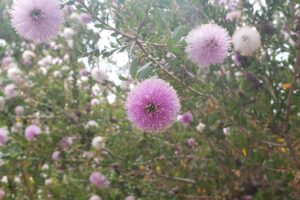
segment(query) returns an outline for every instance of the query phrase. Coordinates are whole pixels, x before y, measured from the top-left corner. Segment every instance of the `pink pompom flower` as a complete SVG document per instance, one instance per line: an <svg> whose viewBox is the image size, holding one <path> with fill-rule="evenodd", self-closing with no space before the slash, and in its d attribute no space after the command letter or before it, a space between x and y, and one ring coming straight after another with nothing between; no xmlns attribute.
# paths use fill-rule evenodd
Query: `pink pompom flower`
<svg viewBox="0 0 300 200"><path fill-rule="evenodd" d="M6 195L5 191L4 190L0 188L0 200L4 200Z"/></svg>
<svg viewBox="0 0 300 200"><path fill-rule="evenodd" d="M11 56L7 56L3 58L1 64L3 68L6 68L9 64L13 62L13 58Z"/></svg>
<svg viewBox="0 0 300 200"><path fill-rule="evenodd" d="M241 11L232 11L226 14L226 20L231 21L237 20L238 21L241 17Z"/></svg>
<svg viewBox="0 0 300 200"><path fill-rule="evenodd" d="M60 152L59 151L55 151L53 152L51 157L53 161L58 161L60 158Z"/></svg>
<svg viewBox="0 0 300 200"><path fill-rule="evenodd" d="M63 150L65 151L69 150L73 143L73 140L76 138L72 136L66 136L68 137L64 137L60 142L60 145Z"/></svg>
<svg viewBox="0 0 300 200"><path fill-rule="evenodd" d="M179 118L180 122L186 127L193 121L193 116L191 112L185 112L187 113L183 113Z"/></svg>
<svg viewBox="0 0 300 200"><path fill-rule="evenodd" d="M229 48L231 41L230 37L227 31L223 28L215 24L205 24L191 31L186 38L187 45L186 50L186 54L187 52L189 58L196 64L200 66L207 66L211 65L220 64L224 61L227 56Z"/></svg>
<svg viewBox="0 0 300 200"><path fill-rule="evenodd" d="M137 127L142 130L146 132L161 132L167 128L175 121L179 111L180 111L180 103L177 95L175 91L171 85L160 79L147 79L136 86L128 95L126 103L126 108L128 117L131 122Z"/></svg>
<svg viewBox="0 0 300 200"><path fill-rule="evenodd" d="M8 131L6 129L2 128L0 128L0 146L2 146L6 144L8 140Z"/></svg>
<svg viewBox="0 0 300 200"><path fill-rule="evenodd" d="M25 130L25 137L28 141L32 141L33 140L41 133L41 129L37 126L35 125L32 125L28 126Z"/></svg>
<svg viewBox="0 0 300 200"><path fill-rule="evenodd" d="M100 173L98 172L94 172L90 175L89 179L90 183L98 188L104 188L108 187L109 183L106 177Z"/></svg>
<svg viewBox="0 0 300 200"><path fill-rule="evenodd" d="M189 138L187 141L187 145L190 147L192 147L196 146L196 140L193 138Z"/></svg>
<svg viewBox="0 0 300 200"><path fill-rule="evenodd" d="M89 71L85 68L82 68L79 73L81 75L79 76L85 77L89 75Z"/></svg>
<svg viewBox="0 0 300 200"><path fill-rule="evenodd" d="M11 14L12 18L11 22L13 26L17 32L19 34L26 39L33 41L36 43L40 43L48 41L56 35L57 35L58 31L64 20L62 11L59 8L59 1L57 0L15 0L13 5Z"/></svg>
<svg viewBox="0 0 300 200"><path fill-rule="evenodd" d="M17 116L19 116L23 115L24 111L24 107L22 106L18 106L15 108L15 112Z"/></svg>
<svg viewBox="0 0 300 200"><path fill-rule="evenodd" d="M13 98L17 96L18 96L19 93L17 89L16 85L12 84L8 84L10 85L5 86L4 91L4 95L5 93L6 98Z"/></svg>

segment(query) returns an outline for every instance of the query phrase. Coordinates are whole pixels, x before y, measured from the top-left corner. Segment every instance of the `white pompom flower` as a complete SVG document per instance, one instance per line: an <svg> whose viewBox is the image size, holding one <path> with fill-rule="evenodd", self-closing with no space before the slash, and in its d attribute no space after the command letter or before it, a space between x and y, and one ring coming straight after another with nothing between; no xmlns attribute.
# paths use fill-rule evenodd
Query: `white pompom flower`
<svg viewBox="0 0 300 200"><path fill-rule="evenodd" d="M105 142L103 137L99 136L98 136L94 138L93 137L92 143L92 147L97 150L101 150L101 149L105 148Z"/></svg>
<svg viewBox="0 0 300 200"><path fill-rule="evenodd" d="M11 68L9 68L7 73L8 79L15 82L16 83L20 83L22 80L22 72L19 68L15 67Z"/></svg>
<svg viewBox="0 0 300 200"><path fill-rule="evenodd" d="M241 53L241 55L246 56L250 56L259 48L261 44L261 40L259 32L257 31L255 27L245 26L236 30L232 38L234 47L235 50Z"/></svg>

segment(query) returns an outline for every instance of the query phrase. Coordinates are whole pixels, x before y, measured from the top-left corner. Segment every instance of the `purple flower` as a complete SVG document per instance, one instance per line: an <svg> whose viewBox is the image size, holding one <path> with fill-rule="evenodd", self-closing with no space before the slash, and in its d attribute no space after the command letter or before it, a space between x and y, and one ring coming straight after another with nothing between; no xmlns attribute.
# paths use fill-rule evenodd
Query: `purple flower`
<svg viewBox="0 0 300 200"><path fill-rule="evenodd" d="M6 195L6 194L4 190L0 188L0 200L4 200L4 199Z"/></svg>
<svg viewBox="0 0 300 200"><path fill-rule="evenodd" d="M7 67L9 64L13 62L13 58L11 56L7 56L3 58L1 63L3 67Z"/></svg>
<svg viewBox="0 0 300 200"><path fill-rule="evenodd" d="M55 151L53 152L51 157L53 161L58 161L60 158L60 152L59 151Z"/></svg>
<svg viewBox="0 0 300 200"><path fill-rule="evenodd" d="M17 96L18 96L19 93L17 89L16 85L12 84L8 84L10 85L5 86L4 91L4 95L5 93L6 98L13 98Z"/></svg>
<svg viewBox="0 0 300 200"><path fill-rule="evenodd" d="M109 183L106 177L100 173L98 172L94 172L90 175L89 179L90 183L98 188L103 188L107 187Z"/></svg>
<svg viewBox="0 0 300 200"><path fill-rule="evenodd" d="M80 73L81 76L84 77L89 75L89 73L87 69L86 68L82 68L79 73Z"/></svg>
<svg viewBox="0 0 300 200"><path fill-rule="evenodd" d="M58 33L60 25L62 25L64 20L62 11L59 8L59 0L16 0L13 5L12 10L12 19L11 21L13 26L17 32L19 34L26 39L34 41L35 43L39 43L48 41Z"/></svg>
<svg viewBox="0 0 300 200"><path fill-rule="evenodd" d="M149 79L142 82L135 87L128 95L126 103L126 108L128 117L131 122L137 127L142 130L146 132L160 132L164 130L172 124L176 118L177 115L180 110L180 103L177 95L175 90L169 84L164 81L160 79Z"/></svg>
<svg viewBox="0 0 300 200"><path fill-rule="evenodd" d="M190 147L194 147L196 144L196 140L193 138L189 138L187 141L187 145Z"/></svg>
<svg viewBox="0 0 300 200"><path fill-rule="evenodd" d="M28 126L25 130L25 136L28 141L32 141L33 140L41 133L41 129L37 126L35 125L32 125Z"/></svg>
<svg viewBox="0 0 300 200"><path fill-rule="evenodd" d="M235 11L237 10L233 11L232 11L226 14L226 20L231 21L237 20L238 21L241 17L241 11Z"/></svg>
<svg viewBox="0 0 300 200"><path fill-rule="evenodd" d="M223 28L215 24L205 24L191 31L186 38L187 43L186 52L191 60L196 64L203 66L207 66L217 64L219 64L223 62L227 56L228 51L231 41L228 32Z"/></svg>
<svg viewBox="0 0 300 200"><path fill-rule="evenodd" d="M183 114L180 118L181 119L179 119L182 124L186 127L193 121L193 116L191 112L187 112Z"/></svg>
<svg viewBox="0 0 300 200"><path fill-rule="evenodd" d="M6 144L8 140L8 131L6 129L2 128L0 128L0 146L2 146Z"/></svg>
<svg viewBox="0 0 300 200"><path fill-rule="evenodd" d="M215 3L216 3L220 6L225 7L227 9L232 10L236 10L237 6L238 6L239 0L216 0Z"/></svg>
<svg viewBox="0 0 300 200"><path fill-rule="evenodd" d="M15 112L17 116L21 116L24 112L24 107L22 106L18 106L15 108Z"/></svg>
<svg viewBox="0 0 300 200"><path fill-rule="evenodd" d="M229 0L228 3L228 8L231 10L236 10L237 6L238 6L239 0Z"/></svg>
<svg viewBox="0 0 300 200"><path fill-rule="evenodd" d="M70 148L73 143L74 137L65 137L60 141L60 145L64 151L66 151Z"/></svg>

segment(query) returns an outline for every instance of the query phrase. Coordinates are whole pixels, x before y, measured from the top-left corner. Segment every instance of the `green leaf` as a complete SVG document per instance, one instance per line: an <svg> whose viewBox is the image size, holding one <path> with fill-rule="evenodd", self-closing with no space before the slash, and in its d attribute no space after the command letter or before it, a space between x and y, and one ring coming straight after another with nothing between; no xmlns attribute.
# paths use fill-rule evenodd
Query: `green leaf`
<svg viewBox="0 0 300 200"><path fill-rule="evenodd" d="M120 74L119 79L123 81L128 81L128 79L124 77L121 75Z"/></svg>
<svg viewBox="0 0 300 200"><path fill-rule="evenodd" d="M138 60L136 59L134 59L131 64L130 69L130 74L133 79L135 79L137 74L138 66Z"/></svg>
<svg viewBox="0 0 300 200"><path fill-rule="evenodd" d="M65 5L74 5L76 0L70 0L67 2L66 3Z"/></svg>
<svg viewBox="0 0 300 200"><path fill-rule="evenodd" d="M174 29L174 30L172 34L172 39L176 42L180 40L185 34L186 32L186 28L184 26L180 25L178 26Z"/></svg>
<svg viewBox="0 0 300 200"><path fill-rule="evenodd" d="M141 81L142 80L149 78L152 74L153 76L154 71L154 67L150 64L152 64L152 62L149 62L147 63L142 67L138 70L138 77Z"/></svg>

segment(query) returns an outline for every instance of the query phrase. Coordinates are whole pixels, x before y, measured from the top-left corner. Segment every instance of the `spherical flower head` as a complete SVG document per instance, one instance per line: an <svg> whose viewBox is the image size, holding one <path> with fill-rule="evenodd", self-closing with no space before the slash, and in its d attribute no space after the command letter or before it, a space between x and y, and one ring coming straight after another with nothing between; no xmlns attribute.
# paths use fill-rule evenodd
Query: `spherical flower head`
<svg viewBox="0 0 300 200"><path fill-rule="evenodd" d="M169 84L164 81L160 79L147 79L136 86L128 95L126 103L126 108L128 117L131 122L137 127L143 131L148 132L161 132L167 128L175 121L179 111L180 111L180 103L177 95L175 90Z"/></svg>
<svg viewBox="0 0 300 200"><path fill-rule="evenodd" d="M87 69L86 68L82 68L79 73L81 75L79 76L85 77L89 75L89 73Z"/></svg>
<svg viewBox="0 0 300 200"><path fill-rule="evenodd" d="M226 20L231 21L237 20L238 21L241 17L241 11L232 11L226 14Z"/></svg>
<svg viewBox="0 0 300 200"><path fill-rule="evenodd" d="M28 141L32 141L33 140L41 133L41 129L37 126L35 125L32 125L28 126L25 130L25 137Z"/></svg>
<svg viewBox="0 0 300 200"><path fill-rule="evenodd" d="M228 8L231 10L236 10L237 6L238 6L239 0L228 0L227 5L228 3Z"/></svg>
<svg viewBox="0 0 300 200"><path fill-rule="evenodd" d="M102 69L98 67L94 67L91 72L91 75L94 80L98 82L102 82L107 78L107 74L106 70Z"/></svg>
<svg viewBox="0 0 300 200"><path fill-rule="evenodd" d="M52 38L58 33L59 29L62 24L64 20L62 11L59 8L59 1L57 0L15 0L12 9L11 15L12 19L11 18L12 25L19 34L26 39L33 41L36 43L40 43L48 41Z"/></svg>
<svg viewBox="0 0 300 200"><path fill-rule="evenodd" d="M101 104L100 103L99 99L95 98L93 98L90 102L91 107L92 106L96 106Z"/></svg>
<svg viewBox="0 0 300 200"><path fill-rule="evenodd" d="M94 128L100 127L99 126L97 122L93 120L89 120L85 126L85 129Z"/></svg>
<svg viewBox="0 0 300 200"><path fill-rule="evenodd" d="M6 86L5 85L4 91L4 95L5 93L6 98L13 98L17 96L18 96L18 92L17 88L14 84L10 84Z"/></svg>
<svg viewBox="0 0 300 200"><path fill-rule="evenodd" d="M7 73L8 79L15 82L16 83L21 83L22 81L22 72L19 68L15 67L11 68L9 68Z"/></svg>
<svg viewBox="0 0 300 200"><path fill-rule="evenodd" d="M60 158L60 152L58 151L54 151L51 156L51 159L54 161L58 161Z"/></svg>
<svg viewBox="0 0 300 200"><path fill-rule="evenodd" d="M2 128L0 128L0 146L2 146L6 144L8 140L8 131L6 129Z"/></svg>
<svg viewBox="0 0 300 200"><path fill-rule="evenodd" d="M92 143L92 147L97 150L100 150L104 148L105 146L105 142L103 137L99 136L98 136L94 138L93 137Z"/></svg>
<svg viewBox="0 0 300 200"><path fill-rule="evenodd" d="M250 56L260 47L261 43L260 39L260 35L257 30L253 27L248 26L244 26L236 30L232 38L234 47L235 50L241 53L241 55L246 56Z"/></svg>
<svg viewBox="0 0 300 200"><path fill-rule="evenodd" d="M5 191L4 190L0 188L0 200L4 200L6 195Z"/></svg>
<svg viewBox="0 0 300 200"><path fill-rule="evenodd" d="M109 184L108 180L107 179L105 176L98 172L94 172L90 175L89 179L90 183L98 188L106 188Z"/></svg>
<svg viewBox="0 0 300 200"><path fill-rule="evenodd" d="M35 53L29 50L27 50L23 52L22 57L22 62L24 65L28 65L32 64L32 62L33 58L37 55L33 54Z"/></svg>
<svg viewBox="0 0 300 200"><path fill-rule="evenodd" d="M228 128L223 128L223 132L225 135L229 135L230 133L230 128L226 127Z"/></svg>
<svg viewBox="0 0 300 200"><path fill-rule="evenodd" d="M239 0L214 0L216 1L214 2L220 6L225 7L225 9L234 10L236 10L237 6L238 6Z"/></svg>
<svg viewBox="0 0 300 200"><path fill-rule="evenodd" d="M206 127L206 125L200 121L196 128L197 131L202 132L203 132Z"/></svg>
<svg viewBox="0 0 300 200"><path fill-rule="evenodd" d="M60 145L64 151L65 151L69 150L72 144L73 144L73 140L76 138L68 136L66 137L65 137L60 141Z"/></svg>
<svg viewBox="0 0 300 200"><path fill-rule="evenodd" d="M89 200L101 200L101 198L97 195L92 195Z"/></svg>
<svg viewBox="0 0 300 200"><path fill-rule="evenodd" d="M179 119L182 124L186 127L193 121L193 116L191 112L187 112L185 113L182 115L181 115Z"/></svg>
<svg viewBox="0 0 300 200"><path fill-rule="evenodd" d="M4 70L6 70L12 66L17 65L14 63L14 59L10 56L6 56L2 59L1 64L1 68Z"/></svg>
<svg viewBox="0 0 300 200"><path fill-rule="evenodd" d="M3 68L4 66L4 68L8 66L9 64L13 62L13 58L11 56L7 56L3 58L1 64Z"/></svg>
<svg viewBox="0 0 300 200"><path fill-rule="evenodd" d="M189 59L196 64L200 66L207 66L211 65L220 64L224 61L227 56L229 47L231 42L228 32L223 28L215 24L205 24L191 31L186 38L187 45L186 49L186 53L188 54Z"/></svg>
<svg viewBox="0 0 300 200"><path fill-rule="evenodd" d="M137 199L133 196L131 195L129 196L128 196L124 199L127 200L135 200Z"/></svg>
<svg viewBox="0 0 300 200"><path fill-rule="evenodd" d="M187 145L190 147L192 147L196 146L196 140L193 138L189 138L187 141Z"/></svg>

